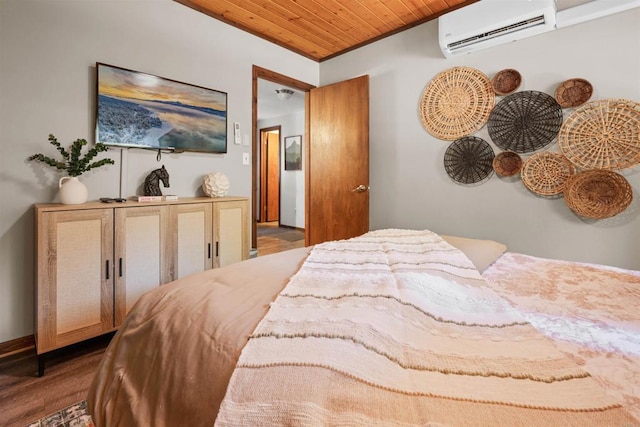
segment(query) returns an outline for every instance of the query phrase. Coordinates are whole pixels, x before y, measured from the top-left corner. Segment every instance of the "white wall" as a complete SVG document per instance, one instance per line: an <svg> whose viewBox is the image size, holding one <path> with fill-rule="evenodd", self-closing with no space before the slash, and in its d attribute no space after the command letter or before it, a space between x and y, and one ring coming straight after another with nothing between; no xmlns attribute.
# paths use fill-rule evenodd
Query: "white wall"
<svg viewBox="0 0 640 427"><path fill-rule="evenodd" d="M280 143L280 224L292 227L301 228L305 228L304 209L304 197L305 193L304 172L305 165L304 158L304 141L305 119L304 110L297 113L258 121L257 128L257 133L262 129L274 126L281 126ZM302 146L302 170L296 171L285 170L284 155L285 137L302 135L303 148Z"/></svg>
<svg viewBox="0 0 640 427"><path fill-rule="evenodd" d="M244 134L250 134L251 124L252 68L254 64L315 85L318 81L319 64L169 0L76 1L72 0L0 0L0 198L0 343L33 333L34 227L33 203L57 202L57 181L61 175L46 165L25 162L28 156L37 152L57 154L47 141L48 134L53 133L65 146L79 137L93 143L95 112L95 62L102 62L227 92L229 132L234 121L240 122ZM185 196L202 195L200 187L204 174L221 170L230 177L232 195L251 196L251 167L241 165L242 152L251 152L250 145L235 145L230 141L226 155L197 154L163 155L162 162L170 172L172 186L163 193ZM132 150L123 152L127 162L122 164L120 150L111 150L107 155L117 161L115 165L101 168L80 177L88 186L90 199L119 195L121 165L123 167L125 195L134 195L148 173L159 166L155 152Z"/></svg>
<svg viewBox="0 0 640 427"><path fill-rule="evenodd" d="M640 8L449 60L444 59L438 47L437 21L433 21L322 63L319 67L322 85L364 74L370 74L370 122L371 190L370 221L372 229L390 227L427 228L445 234L494 239L505 243L511 251L545 257L600 263L640 270L640 168L623 171L634 190L634 201L627 211L611 219L596 221L581 220L569 210L562 199L551 200L539 198L527 190L520 180L513 182L493 176L487 183L472 187L458 185L449 178L443 167L443 155L449 143L431 137L423 128L419 119L418 102L425 87L436 74L454 66L472 66L491 76L506 67L520 70L524 80L520 90L537 90L552 94L559 83L573 77L587 78L595 88L592 99L625 98L640 102ZM485 128L477 135L490 142ZM551 150L558 150L555 142Z"/></svg>

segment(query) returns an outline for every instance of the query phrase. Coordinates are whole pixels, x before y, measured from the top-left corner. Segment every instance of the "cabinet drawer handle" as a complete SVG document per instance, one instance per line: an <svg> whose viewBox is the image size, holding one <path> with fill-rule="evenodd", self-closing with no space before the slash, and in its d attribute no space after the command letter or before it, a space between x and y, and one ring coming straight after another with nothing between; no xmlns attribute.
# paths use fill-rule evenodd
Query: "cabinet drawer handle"
<svg viewBox="0 0 640 427"><path fill-rule="evenodd" d="M211 259L211 243L208 243L208 259Z"/></svg>
<svg viewBox="0 0 640 427"><path fill-rule="evenodd" d="M110 277L109 272L110 268L109 267L109 260L106 260L106 278L108 281Z"/></svg>
<svg viewBox="0 0 640 427"><path fill-rule="evenodd" d="M123 261L121 257L119 259L119 277L122 277L123 273Z"/></svg>
<svg viewBox="0 0 640 427"><path fill-rule="evenodd" d="M216 241L215 254L216 257L220 256L219 255L219 243L220 242Z"/></svg>

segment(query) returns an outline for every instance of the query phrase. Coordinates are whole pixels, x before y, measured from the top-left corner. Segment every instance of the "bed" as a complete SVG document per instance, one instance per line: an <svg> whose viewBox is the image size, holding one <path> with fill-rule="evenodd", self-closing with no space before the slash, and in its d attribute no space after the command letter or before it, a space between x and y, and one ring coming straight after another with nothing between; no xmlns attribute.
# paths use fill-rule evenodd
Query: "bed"
<svg viewBox="0 0 640 427"><path fill-rule="evenodd" d="M494 242L441 236L426 230L379 230L345 241L327 243L257 258L184 278L146 294L135 305L108 347L89 392L88 404L96 426L255 425L640 425L640 272L533 257L504 251L505 247Z"/></svg>

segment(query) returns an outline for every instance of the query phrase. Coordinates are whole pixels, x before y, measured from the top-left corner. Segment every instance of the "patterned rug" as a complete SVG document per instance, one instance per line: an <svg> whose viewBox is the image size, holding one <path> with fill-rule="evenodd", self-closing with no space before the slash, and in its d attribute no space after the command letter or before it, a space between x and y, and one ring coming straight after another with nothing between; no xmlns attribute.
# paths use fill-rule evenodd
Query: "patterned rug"
<svg viewBox="0 0 640 427"><path fill-rule="evenodd" d="M53 414L44 417L30 424L26 427L94 427L94 425L90 415L88 414L86 401L81 401Z"/></svg>

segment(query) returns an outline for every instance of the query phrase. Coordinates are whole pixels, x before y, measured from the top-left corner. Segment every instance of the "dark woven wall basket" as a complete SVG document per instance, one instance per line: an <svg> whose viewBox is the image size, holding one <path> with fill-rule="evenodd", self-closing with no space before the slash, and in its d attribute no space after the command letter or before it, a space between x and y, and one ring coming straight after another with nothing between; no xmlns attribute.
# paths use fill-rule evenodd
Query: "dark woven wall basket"
<svg viewBox="0 0 640 427"><path fill-rule="evenodd" d="M495 155L490 145L484 140L480 138L472 136L468 136L459 139L451 143L447 149L444 156L444 166L447 173L455 182L462 184L472 184L479 183L489 178L493 172L493 168L492 163L494 159Z"/></svg>
<svg viewBox="0 0 640 427"><path fill-rule="evenodd" d="M557 136L563 121L562 108L552 96L538 91L524 91L508 95L497 104L490 115L487 126L490 137L497 146L506 151L512 151L518 153L529 153L541 149L553 142Z"/></svg>

